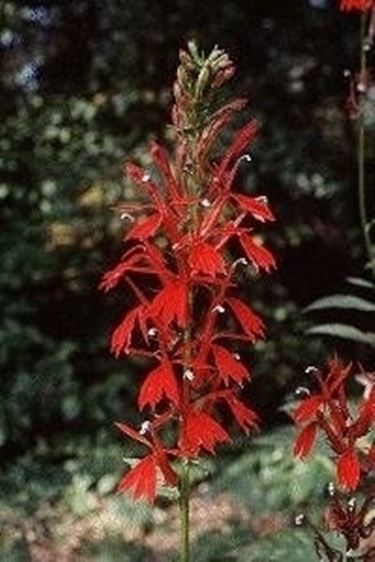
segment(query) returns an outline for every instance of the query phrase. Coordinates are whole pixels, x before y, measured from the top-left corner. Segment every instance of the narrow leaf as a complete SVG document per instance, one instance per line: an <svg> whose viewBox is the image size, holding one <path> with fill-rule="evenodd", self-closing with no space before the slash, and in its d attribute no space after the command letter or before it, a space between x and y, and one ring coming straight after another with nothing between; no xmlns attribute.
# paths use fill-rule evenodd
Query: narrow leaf
<svg viewBox="0 0 375 562"><path fill-rule="evenodd" d="M305 331L309 335L327 335L341 338L368 344L375 347L375 332L363 332L357 328L353 326L337 323L335 324L324 324L315 326Z"/></svg>

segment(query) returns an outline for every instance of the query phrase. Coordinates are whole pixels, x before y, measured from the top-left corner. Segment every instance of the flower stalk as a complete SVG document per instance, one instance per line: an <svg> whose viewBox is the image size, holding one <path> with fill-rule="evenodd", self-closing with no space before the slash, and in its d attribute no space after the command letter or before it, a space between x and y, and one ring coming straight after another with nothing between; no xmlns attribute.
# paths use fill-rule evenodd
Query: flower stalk
<svg viewBox="0 0 375 562"><path fill-rule="evenodd" d="M180 481L180 496L179 500L180 506L181 530L181 547L180 562L190 562L190 492L190 488L189 461L183 463L182 471Z"/></svg>
<svg viewBox="0 0 375 562"><path fill-rule="evenodd" d="M365 247L369 262L369 268L375 278L375 254L371 239L369 222L366 205L366 179L365 175L366 141L365 118L364 113L364 97L366 93L367 81L367 29L368 13L365 11L360 14L360 68L358 88L358 102L359 106L358 123L358 140L357 155L358 177L358 191L359 211L361 226Z"/></svg>

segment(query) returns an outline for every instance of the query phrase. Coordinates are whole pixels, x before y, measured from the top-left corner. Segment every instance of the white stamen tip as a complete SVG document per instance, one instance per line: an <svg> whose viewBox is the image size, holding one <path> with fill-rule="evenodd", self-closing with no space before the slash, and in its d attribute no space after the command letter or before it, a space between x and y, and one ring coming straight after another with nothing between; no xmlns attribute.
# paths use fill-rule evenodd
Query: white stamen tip
<svg viewBox="0 0 375 562"><path fill-rule="evenodd" d="M216 305L212 310L213 312L217 312L221 314L225 312L225 310L224 306L220 305Z"/></svg>
<svg viewBox="0 0 375 562"><path fill-rule="evenodd" d="M296 397L308 396L311 394L309 389L308 388L303 386L300 386L296 388L295 393Z"/></svg>
<svg viewBox="0 0 375 562"><path fill-rule="evenodd" d="M263 204L268 204L268 200L267 196L262 195L257 197L256 196L256 201Z"/></svg>
<svg viewBox="0 0 375 562"><path fill-rule="evenodd" d="M150 421L147 421L143 422L139 431L140 435L145 435L151 428L151 423Z"/></svg>
<svg viewBox="0 0 375 562"><path fill-rule="evenodd" d="M240 265L247 266L249 263L247 259L243 257L236 260L237 261L233 264L236 265Z"/></svg>
<svg viewBox="0 0 375 562"><path fill-rule="evenodd" d="M336 491L336 488L334 483L332 482L330 482L327 487L328 493L331 497L335 495Z"/></svg>
<svg viewBox="0 0 375 562"><path fill-rule="evenodd" d="M156 335L157 334L157 330L154 326L153 328L150 328L147 332L148 335L152 337Z"/></svg>
<svg viewBox="0 0 375 562"><path fill-rule="evenodd" d="M143 174L142 178L142 182L146 182L150 181L151 177L149 173L147 173L147 172Z"/></svg>
<svg viewBox="0 0 375 562"><path fill-rule="evenodd" d="M302 526L304 524L305 520L305 515L303 513L299 513L301 514L296 515L295 520L295 525L298 526Z"/></svg>
<svg viewBox="0 0 375 562"><path fill-rule="evenodd" d="M357 498L353 497L348 500L348 506L350 511L353 511L355 509L356 505L356 499Z"/></svg>
<svg viewBox="0 0 375 562"><path fill-rule="evenodd" d="M190 381L194 380L195 376L192 370L190 369L185 369L183 374L183 378Z"/></svg>
<svg viewBox="0 0 375 562"><path fill-rule="evenodd" d="M130 222L134 222L135 219L134 218L132 215L126 212L124 212L120 214L121 221L122 220L129 220Z"/></svg>
<svg viewBox="0 0 375 562"><path fill-rule="evenodd" d="M233 353L233 357L238 361L240 360L240 356L239 353Z"/></svg>
<svg viewBox="0 0 375 562"><path fill-rule="evenodd" d="M237 161L239 164L241 161L250 162L252 161L252 159L251 155L247 153L247 154L242 155Z"/></svg>
<svg viewBox="0 0 375 562"><path fill-rule="evenodd" d="M350 70L346 69L343 72L344 77L348 78L348 76L349 78L351 74Z"/></svg>
<svg viewBox="0 0 375 562"><path fill-rule="evenodd" d="M360 82L357 85L357 91L360 93L365 93L366 91L366 85L364 83Z"/></svg>
<svg viewBox="0 0 375 562"><path fill-rule="evenodd" d="M202 207L209 208L211 206L211 202L206 198L204 199L200 202L200 203Z"/></svg>
<svg viewBox="0 0 375 562"><path fill-rule="evenodd" d="M318 369L314 366L308 366L307 368L306 366L305 372L307 375L316 373L317 371L318 373Z"/></svg>

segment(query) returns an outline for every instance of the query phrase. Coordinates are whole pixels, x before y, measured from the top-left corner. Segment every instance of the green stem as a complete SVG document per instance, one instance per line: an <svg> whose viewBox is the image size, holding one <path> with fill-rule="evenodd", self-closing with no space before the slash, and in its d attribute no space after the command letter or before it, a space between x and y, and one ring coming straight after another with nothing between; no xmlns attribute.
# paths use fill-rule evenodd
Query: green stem
<svg viewBox="0 0 375 562"><path fill-rule="evenodd" d="M358 161L358 189L359 209L360 219L366 250L370 263L370 268L375 278L375 256L373 251L369 229L369 223L367 214L366 203L365 168L365 127L362 98L364 94L360 93L359 104L358 139L358 151L357 155ZM366 15L364 12L361 16L360 37L360 47L361 51L360 58L360 80L361 84L365 80L366 72L366 52L364 48L364 44L366 28Z"/></svg>
<svg viewBox="0 0 375 562"><path fill-rule="evenodd" d="M181 541L180 562L190 562L190 544L189 509L190 482L189 475L189 464L187 462L183 464L180 485L180 500L181 534Z"/></svg>

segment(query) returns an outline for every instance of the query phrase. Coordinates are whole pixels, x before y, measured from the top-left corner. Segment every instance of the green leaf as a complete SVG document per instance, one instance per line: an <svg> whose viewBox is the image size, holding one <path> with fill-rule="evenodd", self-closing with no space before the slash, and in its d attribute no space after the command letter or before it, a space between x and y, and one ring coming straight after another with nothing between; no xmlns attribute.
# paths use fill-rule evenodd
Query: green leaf
<svg viewBox="0 0 375 562"><path fill-rule="evenodd" d="M309 335L327 335L337 337L371 345L371 346L375 347L375 333L371 332L363 332L356 327L344 324L337 323L335 324L324 324L315 326L308 329L305 333Z"/></svg>
<svg viewBox="0 0 375 562"><path fill-rule="evenodd" d="M375 312L375 303L359 297L348 295L336 294L338 295L333 295L322 298L315 301L305 308L303 312L308 312L317 310L321 310L329 308L349 309L353 309L365 312Z"/></svg>

